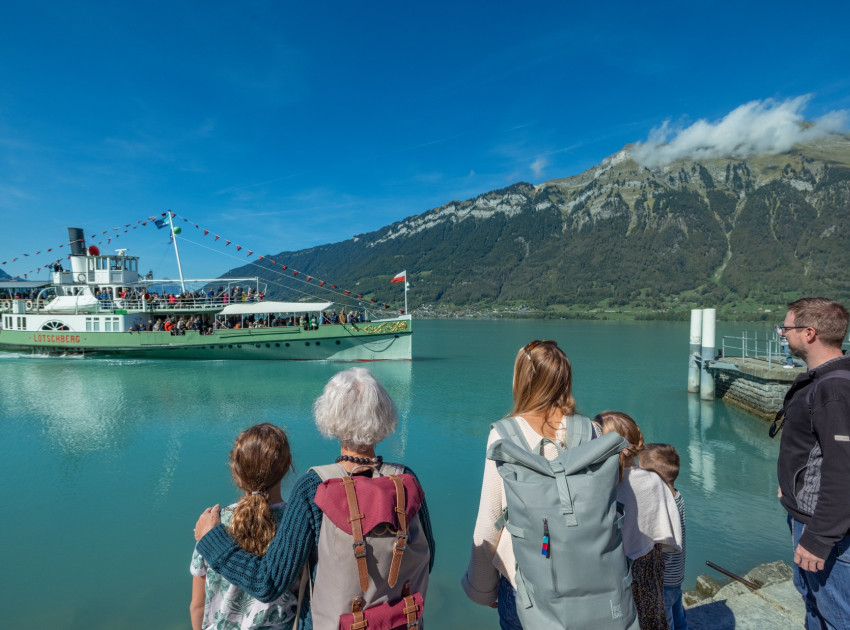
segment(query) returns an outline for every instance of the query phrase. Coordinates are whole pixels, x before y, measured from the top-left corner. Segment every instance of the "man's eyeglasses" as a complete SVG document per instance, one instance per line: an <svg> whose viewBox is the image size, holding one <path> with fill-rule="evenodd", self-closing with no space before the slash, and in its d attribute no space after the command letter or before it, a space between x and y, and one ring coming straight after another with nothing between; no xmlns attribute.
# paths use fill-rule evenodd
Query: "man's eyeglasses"
<svg viewBox="0 0 850 630"><path fill-rule="evenodd" d="M778 327L780 331L780 332L784 334L787 330L796 329L802 329L809 328L809 326L787 326L783 325Z"/></svg>

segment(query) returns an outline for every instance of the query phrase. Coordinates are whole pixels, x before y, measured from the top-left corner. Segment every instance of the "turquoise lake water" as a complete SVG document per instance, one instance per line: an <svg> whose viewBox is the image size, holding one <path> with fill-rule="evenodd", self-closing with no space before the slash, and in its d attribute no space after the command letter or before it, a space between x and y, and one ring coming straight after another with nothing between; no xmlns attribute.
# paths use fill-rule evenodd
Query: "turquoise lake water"
<svg viewBox="0 0 850 630"><path fill-rule="evenodd" d="M291 439L296 469L331 461L338 453L338 445L317 435L309 409L329 377L352 364L249 361L155 361L41 358L0 354L0 462L4 569L0 575L4 628L123 629L188 629L191 580L188 568L194 542L191 530L200 511L211 504L232 502L237 495L226 460L236 434L257 421L272 421L285 427ZM438 551L426 607L430 628L498 628L496 611L469 603L458 583L466 567L477 507L489 424L509 410L512 363L517 349L534 338L555 339L574 362L574 392L580 411L590 416L606 408L626 411L638 421L647 440L674 443L683 459L678 485L686 501L688 521L687 589L710 561L741 574L759 563L780 559L790 562L790 542L784 514L777 502L775 464L779 443L767 437L767 424L719 401L703 402L686 392L689 323L625 323L562 321L417 321L413 362L365 364L385 385L399 407L400 423L396 434L376 450L386 459L406 462L420 476L432 516ZM757 327L718 324L718 345L721 336Z"/></svg>

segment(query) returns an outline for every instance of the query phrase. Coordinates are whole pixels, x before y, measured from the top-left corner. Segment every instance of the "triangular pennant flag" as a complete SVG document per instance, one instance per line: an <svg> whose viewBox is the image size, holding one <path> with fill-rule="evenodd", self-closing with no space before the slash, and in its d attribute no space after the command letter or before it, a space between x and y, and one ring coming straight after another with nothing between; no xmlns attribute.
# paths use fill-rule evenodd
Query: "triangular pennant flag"
<svg viewBox="0 0 850 630"><path fill-rule="evenodd" d="M208 235L209 233L209 231L205 229L202 231L204 232L204 236Z"/></svg>
<svg viewBox="0 0 850 630"><path fill-rule="evenodd" d="M231 243L231 241L227 240L226 241L226 246L229 246Z"/></svg>
<svg viewBox="0 0 850 630"><path fill-rule="evenodd" d="M325 282L326 281L320 281L320 286L324 286Z"/></svg>
<svg viewBox="0 0 850 630"><path fill-rule="evenodd" d="M214 234L215 238L214 240L216 241L220 239L220 236L216 235L215 236Z"/></svg>
<svg viewBox="0 0 850 630"><path fill-rule="evenodd" d="M236 245L236 247L237 251L241 251L242 247L240 245Z"/></svg>
<svg viewBox="0 0 850 630"><path fill-rule="evenodd" d="M247 256L250 256L254 253L250 250L248 250Z"/></svg>

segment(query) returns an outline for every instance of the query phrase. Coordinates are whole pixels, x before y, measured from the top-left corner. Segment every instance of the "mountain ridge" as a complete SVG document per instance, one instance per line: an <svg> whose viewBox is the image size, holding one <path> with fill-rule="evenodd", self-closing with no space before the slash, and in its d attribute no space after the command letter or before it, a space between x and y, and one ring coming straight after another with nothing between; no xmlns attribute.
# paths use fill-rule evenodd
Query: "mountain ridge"
<svg viewBox="0 0 850 630"><path fill-rule="evenodd" d="M589 309L633 306L661 310L689 305L710 306L742 302L779 304L800 294L823 293L842 300L850 298L846 269L850 259L850 135L833 135L814 143L794 146L788 153L741 158L683 159L649 169L635 160L631 144L582 173L536 184L521 182L462 201L456 200L344 241L269 256L317 278L333 278L335 284L353 286L366 299L387 296L390 278L404 268L409 273L410 304L444 311L469 306L532 309L557 313L568 307ZM272 284L268 294L292 296L268 261L263 260L260 273ZM227 276L245 275L248 266L228 271Z"/></svg>

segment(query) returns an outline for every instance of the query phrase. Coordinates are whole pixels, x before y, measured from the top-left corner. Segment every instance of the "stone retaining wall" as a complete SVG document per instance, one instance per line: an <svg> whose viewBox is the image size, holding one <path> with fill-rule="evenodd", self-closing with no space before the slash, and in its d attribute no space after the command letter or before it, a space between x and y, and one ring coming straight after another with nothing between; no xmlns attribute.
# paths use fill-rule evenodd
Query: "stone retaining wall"
<svg viewBox="0 0 850 630"><path fill-rule="evenodd" d="M741 366L741 371L729 370L710 370L714 378L715 384L715 395L727 403L733 404L763 418L772 420L776 413L781 408L785 394L788 390L790 383L762 377L746 371Z"/></svg>

